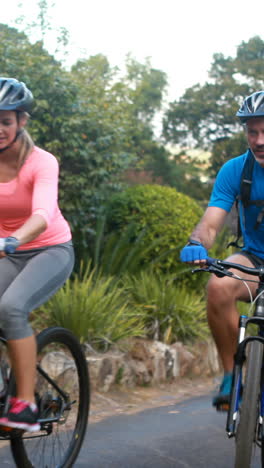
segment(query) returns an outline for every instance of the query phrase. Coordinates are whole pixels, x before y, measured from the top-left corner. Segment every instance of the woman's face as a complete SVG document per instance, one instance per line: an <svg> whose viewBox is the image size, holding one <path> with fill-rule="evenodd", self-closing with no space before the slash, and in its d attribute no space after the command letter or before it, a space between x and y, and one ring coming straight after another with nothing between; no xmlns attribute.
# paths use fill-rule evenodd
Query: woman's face
<svg viewBox="0 0 264 468"><path fill-rule="evenodd" d="M4 148L10 145L14 140L16 136L18 130L23 127L26 123L26 120L23 118L18 124L17 115L15 111L9 111L1 110L0 113L0 149Z"/></svg>

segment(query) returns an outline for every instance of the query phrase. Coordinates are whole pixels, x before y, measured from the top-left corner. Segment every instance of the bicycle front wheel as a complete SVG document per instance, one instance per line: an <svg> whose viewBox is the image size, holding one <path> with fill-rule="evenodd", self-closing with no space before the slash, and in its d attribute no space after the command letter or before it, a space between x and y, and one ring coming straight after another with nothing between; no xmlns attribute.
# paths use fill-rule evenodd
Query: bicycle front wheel
<svg viewBox="0 0 264 468"><path fill-rule="evenodd" d="M256 340L249 344L249 349L247 359L247 366L244 383L241 408L239 414L239 420L236 439L235 468L249 468L251 465L251 461L253 445L257 438L258 419L260 399L260 387L262 366L263 354L263 344Z"/></svg>
<svg viewBox="0 0 264 468"><path fill-rule="evenodd" d="M37 336L38 350L37 376L36 387L36 399L39 409L39 418L41 425L41 430L35 434L25 433L21 436L10 440L12 453L17 466L21 468L71 468L80 450L87 426L89 407L89 381L87 363L79 342L70 331L59 327L53 327L45 330Z"/></svg>

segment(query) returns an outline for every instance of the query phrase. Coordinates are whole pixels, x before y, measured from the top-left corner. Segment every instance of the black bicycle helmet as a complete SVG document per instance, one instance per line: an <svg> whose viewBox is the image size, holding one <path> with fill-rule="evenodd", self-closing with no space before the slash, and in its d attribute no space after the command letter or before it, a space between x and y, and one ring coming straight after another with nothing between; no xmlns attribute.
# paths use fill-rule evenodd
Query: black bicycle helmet
<svg viewBox="0 0 264 468"><path fill-rule="evenodd" d="M245 99L242 105L235 116L239 117L242 122L245 123L248 119L256 117L264 117L264 91L258 91L245 98Z"/></svg>
<svg viewBox="0 0 264 468"><path fill-rule="evenodd" d="M12 110L17 111L28 112L32 109L33 101L33 96L31 92L24 83L17 80L13 78L0 77L0 110Z"/></svg>

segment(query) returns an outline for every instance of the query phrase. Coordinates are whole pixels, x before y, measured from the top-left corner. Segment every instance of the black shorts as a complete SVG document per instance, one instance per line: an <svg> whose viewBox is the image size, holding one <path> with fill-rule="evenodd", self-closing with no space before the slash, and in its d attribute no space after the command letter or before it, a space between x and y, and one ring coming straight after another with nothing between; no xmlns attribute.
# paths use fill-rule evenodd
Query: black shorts
<svg viewBox="0 0 264 468"><path fill-rule="evenodd" d="M264 259L261 258L247 251L242 251L238 252L235 252L246 257L251 261L254 266L255 267L257 268L261 266L264 266Z"/></svg>

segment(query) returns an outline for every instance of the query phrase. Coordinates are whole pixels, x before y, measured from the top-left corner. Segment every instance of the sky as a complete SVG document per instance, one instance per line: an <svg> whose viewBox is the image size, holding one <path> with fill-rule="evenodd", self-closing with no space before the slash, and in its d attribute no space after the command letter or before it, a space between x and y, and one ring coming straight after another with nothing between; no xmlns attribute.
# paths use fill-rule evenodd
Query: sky
<svg viewBox="0 0 264 468"><path fill-rule="evenodd" d="M143 63L146 57L150 57L152 67L166 72L169 84L167 100L171 101L180 97L186 89L198 83L204 84L207 80L214 53L221 53L227 56L235 56L238 45L256 35L264 39L263 22L263 0L255 0L251 3L244 0L223 0L216 2L209 0L77 0L71 2L65 0L47 0L49 5L48 15L53 28L65 27L70 33L69 56L69 63L74 63L77 59L91 56L100 53L106 55L112 66L124 67L126 55L130 53L136 60ZM22 12L29 21L36 19L38 12L38 0L25 0L21 9L18 6L21 0L9 0L1 12L1 22L10 25ZM55 41L51 34L46 46L51 53Z"/></svg>

